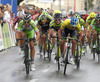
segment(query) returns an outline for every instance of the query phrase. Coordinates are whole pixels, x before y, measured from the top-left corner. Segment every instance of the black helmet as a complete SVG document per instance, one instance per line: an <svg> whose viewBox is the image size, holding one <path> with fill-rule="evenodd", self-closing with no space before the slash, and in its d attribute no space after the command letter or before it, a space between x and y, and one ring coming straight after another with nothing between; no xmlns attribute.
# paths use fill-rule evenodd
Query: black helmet
<svg viewBox="0 0 100 82"><path fill-rule="evenodd" d="M96 20L100 20L100 13L96 15L95 18Z"/></svg>
<svg viewBox="0 0 100 82"><path fill-rule="evenodd" d="M24 18L22 19L26 22L27 22L31 20L31 15L29 14L25 14Z"/></svg>
<svg viewBox="0 0 100 82"><path fill-rule="evenodd" d="M43 20L47 19L47 16L44 14L43 14L40 19Z"/></svg>
<svg viewBox="0 0 100 82"><path fill-rule="evenodd" d="M62 18L62 14L60 13L55 13L54 16L55 20L57 18Z"/></svg>

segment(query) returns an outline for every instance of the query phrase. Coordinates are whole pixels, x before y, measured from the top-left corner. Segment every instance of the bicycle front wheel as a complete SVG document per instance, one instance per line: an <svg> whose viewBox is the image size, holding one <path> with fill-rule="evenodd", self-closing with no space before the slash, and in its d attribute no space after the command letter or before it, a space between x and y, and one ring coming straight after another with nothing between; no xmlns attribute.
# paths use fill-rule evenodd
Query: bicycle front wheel
<svg viewBox="0 0 100 82"><path fill-rule="evenodd" d="M29 62L26 62L25 65L26 71L26 75L29 75L29 73L30 69L29 71L30 67Z"/></svg>

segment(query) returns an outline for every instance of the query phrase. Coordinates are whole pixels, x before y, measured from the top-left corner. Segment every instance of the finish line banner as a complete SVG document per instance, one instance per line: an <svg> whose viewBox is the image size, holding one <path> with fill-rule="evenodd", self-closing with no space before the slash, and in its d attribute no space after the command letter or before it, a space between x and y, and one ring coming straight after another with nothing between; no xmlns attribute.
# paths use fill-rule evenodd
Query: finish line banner
<svg viewBox="0 0 100 82"><path fill-rule="evenodd" d="M37 0L41 3L52 3L54 1L52 0Z"/></svg>

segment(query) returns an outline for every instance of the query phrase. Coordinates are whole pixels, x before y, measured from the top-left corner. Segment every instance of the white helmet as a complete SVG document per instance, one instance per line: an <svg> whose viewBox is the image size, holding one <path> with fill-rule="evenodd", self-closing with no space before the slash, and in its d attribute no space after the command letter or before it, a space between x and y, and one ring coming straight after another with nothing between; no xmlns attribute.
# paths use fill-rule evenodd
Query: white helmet
<svg viewBox="0 0 100 82"><path fill-rule="evenodd" d="M86 11L84 10L82 10L78 12L80 15L85 15L86 13Z"/></svg>
<svg viewBox="0 0 100 82"><path fill-rule="evenodd" d="M17 17L23 17L24 15L22 11L18 11L20 12L17 12Z"/></svg>

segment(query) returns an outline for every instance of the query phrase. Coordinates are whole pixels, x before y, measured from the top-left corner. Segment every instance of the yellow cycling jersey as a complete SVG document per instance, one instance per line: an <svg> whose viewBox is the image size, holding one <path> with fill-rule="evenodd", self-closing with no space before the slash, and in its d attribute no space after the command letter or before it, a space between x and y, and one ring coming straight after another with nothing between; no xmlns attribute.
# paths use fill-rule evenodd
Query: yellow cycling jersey
<svg viewBox="0 0 100 82"><path fill-rule="evenodd" d="M63 24L62 23L61 29L68 28L66 29L72 30L72 27L70 23L71 19L66 19ZM75 31L76 29L79 34L81 31L81 25L79 23L75 29Z"/></svg>

